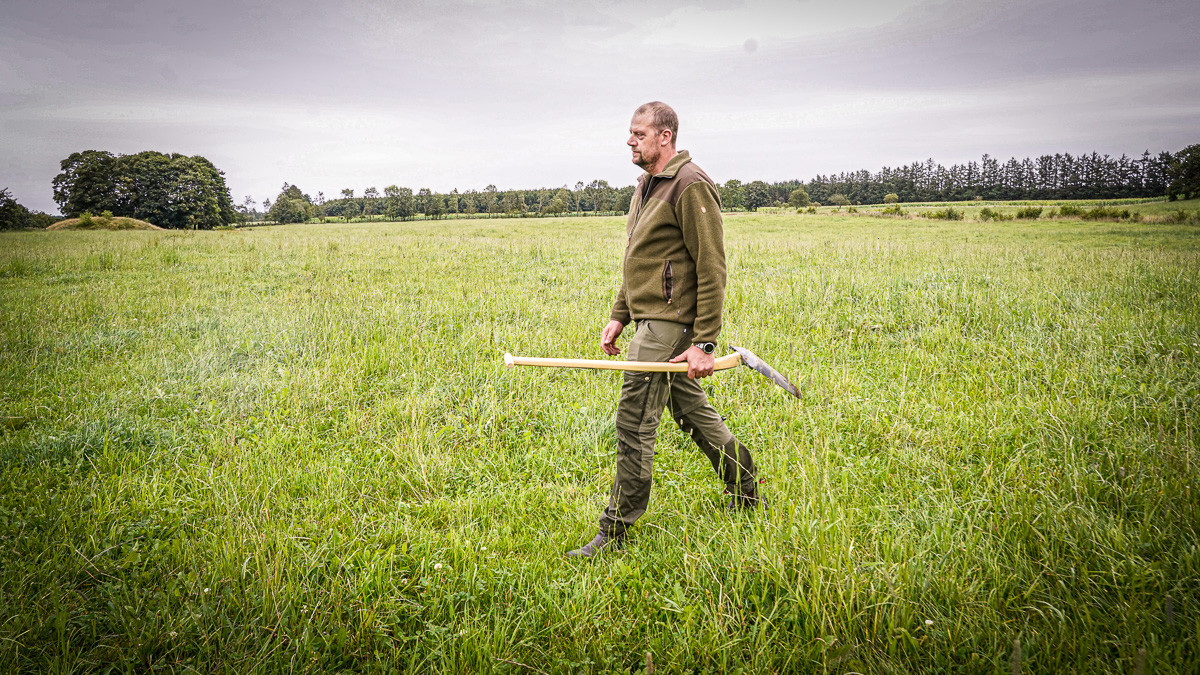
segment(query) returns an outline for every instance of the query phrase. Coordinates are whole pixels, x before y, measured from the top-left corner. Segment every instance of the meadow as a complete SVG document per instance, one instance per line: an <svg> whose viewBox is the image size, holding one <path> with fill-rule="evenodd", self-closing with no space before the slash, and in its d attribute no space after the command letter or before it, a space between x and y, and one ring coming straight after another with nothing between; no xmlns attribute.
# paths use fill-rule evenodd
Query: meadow
<svg viewBox="0 0 1200 675"><path fill-rule="evenodd" d="M705 379L710 398L755 455L771 509L759 516L730 515L711 467L668 418L660 431L652 504L624 552L588 562L563 557L594 534L613 474L615 406L619 373L503 367L502 354L600 358L598 339L618 283L623 217L299 225L212 232L84 231L0 233L0 669L6 672L651 672L1196 672L1200 663L1200 225L1163 222L1003 221L904 219L824 211L817 214L738 214L725 220L730 276L722 344L746 346L803 386L800 402L746 368Z"/></svg>

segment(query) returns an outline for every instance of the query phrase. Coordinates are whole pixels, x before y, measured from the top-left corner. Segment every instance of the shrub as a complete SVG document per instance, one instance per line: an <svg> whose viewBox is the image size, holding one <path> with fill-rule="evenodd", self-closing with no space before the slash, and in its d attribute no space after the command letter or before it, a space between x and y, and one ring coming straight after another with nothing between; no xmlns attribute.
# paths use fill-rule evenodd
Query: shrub
<svg viewBox="0 0 1200 675"><path fill-rule="evenodd" d="M852 206L847 209L847 213L858 213L858 209Z"/></svg>
<svg viewBox="0 0 1200 675"><path fill-rule="evenodd" d="M828 201L831 205L840 206L846 206L850 205L850 201L843 193L837 193L830 196Z"/></svg>
<svg viewBox="0 0 1200 675"><path fill-rule="evenodd" d="M1190 221L1194 223L1200 223L1200 212L1189 213L1186 209L1179 209L1170 213L1165 217L1165 222L1177 224L1184 224Z"/></svg>
<svg viewBox="0 0 1200 675"><path fill-rule="evenodd" d="M94 226L93 216L90 212L85 210L79 217L80 226L86 228Z"/></svg>
<svg viewBox="0 0 1200 675"><path fill-rule="evenodd" d="M106 229L113 229L113 212L106 210L102 212L99 218L99 226Z"/></svg>
<svg viewBox="0 0 1200 675"><path fill-rule="evenodd" d="M1059 215L1062 217L1082 217L1085 212L1082 208L1071 204L1060 206L1059 211Z"/></svg>
<svg viewBox="0 0 1200 675"><path fill-rule="evenodd" d="M889 215L902 216L904 212L898 204L893 204L882 209L881 213L885 215Z"/></svg>
<svg viewBox="0 0 1200 675"><path fill-rule="evenodd" d="M933 219L954 220L963 220L966 211L955 209L952 206L945 209L929 212L924 212L920 215L924 217Z"/></svg>
<svg viewBox="0 0 1200 675"><path fill-rule="evenodd" d="M789 204L798 210L807 207L811 202L810 198L806 190L802 187L798 187L789 194Z"/></svg>
<svg viewBox="0 0 1200 675"><path fill-rule="evenodd" d="M1043 211L1043 207L1023 207L1018 210L1014 216L1018 219L1038 219L1041 215Z"/></svg>
<svg viewBox="0 0 1200 675"><path fill-rule="evenodd" d="M804 211L807 213L811 214L815 214L817 213L817 209L815 205L811 205Z"/></svg>
<svg viewBox="0 0 1200 675"><path fill-rule="evenodd" d="M1100 220L1128 220L1133 219L1135 214L1128 209L1107 208L1102 206L1098 206L1080 214L1080 217L1085 220L1095 221ZM1137 219L1140 220L1140 214L1137 214Z"/></svg>
<svg viewBox="0 0 1200 675"><path fill-rule="evenodd" d="M884 196L883 202L887 204L894 204L899 202L899 196L895 193L889 193Z"/></svg>
<svg viewBox="0 0 1200 675"><path fill-rule="evenodd" d="M981 221L985 221L989 220L996 221L1004 221L1013 219L1013 215L1007 215L1000 211L985 206L979 213L979 217Z"/></svg>

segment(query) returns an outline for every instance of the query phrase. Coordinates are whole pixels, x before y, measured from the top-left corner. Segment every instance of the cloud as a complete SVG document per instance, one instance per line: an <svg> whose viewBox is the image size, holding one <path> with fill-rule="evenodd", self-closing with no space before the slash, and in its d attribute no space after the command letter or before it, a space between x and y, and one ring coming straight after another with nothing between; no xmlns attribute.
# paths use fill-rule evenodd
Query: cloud
<svg viewBox="0 0 1200 675"><path fill-rule="evenodd" d="M548 187L597 178L628 185L637 175L623 147L630 113L639 102L665 99L681 113L680 138L714 177L776 180L932 158L947 163L991 155L1055 152L1173 150L1192 142L1200 121L1200 46L1197 13L1181 0L1127 3L1116 0L1001 0L988 2L711 0L683 5L668 2L428 1L351 0L340 2L113 0L85 3L47 0L13 4L0 25L0 176L24 204L51 211L50 182L62 157L87 147L129 153L147 149L205 155L222 168L235 195L272 196L285 180L312 192L400 184L415 188Z"/></svg>

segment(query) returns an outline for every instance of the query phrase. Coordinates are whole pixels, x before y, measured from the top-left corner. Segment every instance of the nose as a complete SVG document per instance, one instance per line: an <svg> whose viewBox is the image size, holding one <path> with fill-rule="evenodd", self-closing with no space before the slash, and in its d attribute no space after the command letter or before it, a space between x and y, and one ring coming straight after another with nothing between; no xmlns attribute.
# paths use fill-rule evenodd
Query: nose
<svg viewBox="0 0 1200 675"><path fill-rule="evenodd" d="M635 136L631 134L628 140L627 141L627 145L631 147L636 147L637 143Z"/></svg>

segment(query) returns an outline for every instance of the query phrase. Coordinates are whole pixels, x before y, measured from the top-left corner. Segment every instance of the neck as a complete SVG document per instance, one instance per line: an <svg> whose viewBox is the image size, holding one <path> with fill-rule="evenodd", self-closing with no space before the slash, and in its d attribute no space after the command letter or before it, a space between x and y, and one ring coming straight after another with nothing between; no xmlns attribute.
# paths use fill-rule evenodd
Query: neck
<svg viewBox="0 0 1200 675"><path fill-rule="evenodd" d="M678 153L674 147L669 146L663 149L658 161L649 171L652 176L662 172L673 157L677 155Z"/></svg>

